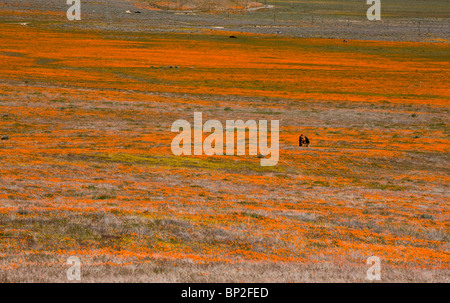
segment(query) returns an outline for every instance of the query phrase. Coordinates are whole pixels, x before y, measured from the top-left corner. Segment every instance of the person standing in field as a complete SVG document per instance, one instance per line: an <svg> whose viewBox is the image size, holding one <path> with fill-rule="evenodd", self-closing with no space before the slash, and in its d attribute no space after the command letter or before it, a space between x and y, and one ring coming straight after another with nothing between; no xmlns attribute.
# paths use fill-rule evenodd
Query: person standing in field
<svg viewBox="0 0 450 303"><path fill-rule="evenodd" d="M303 134L301 134L299 138L299 147L302 147L304 141Z"/></svg>
<svg viewBox="0 0 450 303"><path fill-rule="evenodd" d="M309 138L306 136L305 137L304 142L307 148L309 146L310 142Z"/></svg>

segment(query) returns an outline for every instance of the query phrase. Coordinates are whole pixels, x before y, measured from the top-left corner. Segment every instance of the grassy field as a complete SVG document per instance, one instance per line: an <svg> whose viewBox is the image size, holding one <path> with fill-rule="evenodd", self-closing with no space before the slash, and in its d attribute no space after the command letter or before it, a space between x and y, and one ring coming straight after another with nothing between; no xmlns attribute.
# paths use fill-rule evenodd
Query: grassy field
<svg viewBox="0 0 450 303"><path fill-rule="evenodd" d="M382 263L382 281L429 282L448 282L449 272L449 97L449 44L306 39L239 33L239 39L228 39L232 33L205 31L195 34L169 33L126 33L119 31L85 31L22 25L0 22L0 135L9 135L9 140L0 140L0 282L66 282L67 257L78 256L82 262L82 281L233 282L257 282L366 281L367 257L378 256ZM175 157L171 151L171 124L177 119L192 121L195 110L203 112L204 119L280 120L280 161L277 167L260 167L258 158L250 156L196 157ZM313 144L308 148L298 148L297 141L300 133L308 134ZM284 7L298 5L291 1L277 4Z"/></svg>

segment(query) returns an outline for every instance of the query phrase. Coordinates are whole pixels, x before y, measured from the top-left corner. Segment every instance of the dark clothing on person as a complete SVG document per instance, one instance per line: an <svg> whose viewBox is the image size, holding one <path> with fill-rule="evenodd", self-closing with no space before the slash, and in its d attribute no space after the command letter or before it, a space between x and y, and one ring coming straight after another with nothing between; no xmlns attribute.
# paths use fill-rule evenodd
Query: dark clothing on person
<svg viewBox="0 0 450 303"><path fill-rule="evenodd" d="M299 145L301 148L304 144L307 148L309 146L310 142L309 138L305 136L303 136L303 133L299 138Z"/></svg>
<svg viewBox="0 0 450 303"><path fill-rule="evenodd" d="M306 146L308 147L310 143L310 139L309 141L308 137L305 136L305 141L304 141Z"/></svg>

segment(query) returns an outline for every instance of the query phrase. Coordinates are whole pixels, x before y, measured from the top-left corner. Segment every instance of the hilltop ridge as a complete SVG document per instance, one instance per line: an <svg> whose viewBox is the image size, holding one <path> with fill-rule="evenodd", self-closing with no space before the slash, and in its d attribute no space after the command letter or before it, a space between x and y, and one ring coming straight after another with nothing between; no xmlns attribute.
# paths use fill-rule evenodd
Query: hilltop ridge
<svg viewBox="0 0 450 303"><path fill-rule="evenodd" d="M233 10L237 11L242 10L263 8L266 6L263 4L258 2L245 0L184 0L166 1L144 0L143 2L154 8L162 10L171 10L194 11L228 11Z"/></svg>

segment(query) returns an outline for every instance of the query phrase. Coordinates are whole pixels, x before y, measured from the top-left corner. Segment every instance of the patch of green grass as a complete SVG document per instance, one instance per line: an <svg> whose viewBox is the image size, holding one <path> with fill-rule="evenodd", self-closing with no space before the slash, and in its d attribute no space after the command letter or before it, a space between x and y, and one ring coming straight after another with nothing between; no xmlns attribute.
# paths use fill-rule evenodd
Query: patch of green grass
<svg viewBox="0 0 450 303"><path fill-rule="evenodd" d="M253 213L243 212L241 212L240 215L243 216L252 218L257 219L262 219L266 218L264 216Z"/></svg>
<svg viewBox="0 0 450 303"><path fill-rule="evenodd" d="M405 187L392 184L383 184L376 182L371 182L363 184L365 187L375 189L388 190L401 191L405 190Z"/></svg>
<svg viewBox="0 0 450 303"><path fill-rule="evenodd" d="M67 233L73 238L81 240L87 240L96 239L96 235L93 232L93 231L86 227L81 225L70 225L68 228Z"/></svg>
<svg viewBox="0 0 450 303"><path fill-rule="evenodd" d="M329 187L331 186L329 182L325 181L324 181L316 180L318 181L314 181L313 184L319 186L325 187Z"/></svg>
<svg viewBox="0 0 450 303"><path fill-rule="evenodd" d="M244 205L257 205L257 203L255 202L242 201L238 201L240 202L237 202L237 204Z"/></svg>
<svg viewBox="0 0 450 303"><path fill-rule="evenodd" d="M189 168L202 168L208 170L219 170L242 171L267 172L286 172L286 168L279 165L271 167L267 167L261 166L259 161L251 162L243 160L237 161L230 159L225 156L217 158L199 158L184 156L177 157L177 156L136 155L126 154L110 154L108 155L95 155L100 159L111 162L146 165L151 166L160 166L172 168L180 168L184 167Z"/></svg>
<svg viewBox="0 0 450 303"><path fill-rule="evenodd" d="M104 200L115 199L116 197L111 195L103 194L102 195L94 196L93 199L98 200Z"/></svg>

